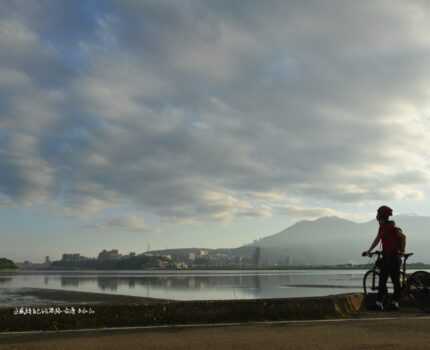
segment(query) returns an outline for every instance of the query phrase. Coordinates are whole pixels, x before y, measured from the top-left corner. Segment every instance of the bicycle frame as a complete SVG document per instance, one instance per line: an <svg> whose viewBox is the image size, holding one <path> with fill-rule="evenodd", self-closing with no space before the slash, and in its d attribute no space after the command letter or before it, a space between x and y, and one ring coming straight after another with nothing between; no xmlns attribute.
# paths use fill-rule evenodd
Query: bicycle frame
<svg viewBox="0 0 430 350"><path fill-rule="evenodd" d="M400 275L400 281L401 293L403 297L406 297L410 300L420 309L426 312L430 312L430 273L426 271L416 271L409 275L406 273L407 267L407 260L413 253L401 254L402 261ZM364 274L363 281L364 294L368 297L370 293L375 293L379 288L379 283L380 269L382 261L382 251L376 251L368 256L372 257L377 254L377 258L372 267ZM366 300L373 300L371 298Z"/></svg>
<svg viewBox="0 0 430 350"><path fill-rule="evenodd" d="M370 291L374 292L378 290L379 286L379 276L382 263L382 251L376 251L368 255L371 257L377 255L377 258L374 263L371 269L366 272L363 279L363 286L365 294L369 294L367 288L370 288ZM407 253L409 254L404 254L400 256L402 260L400 272L400 285L403 294L405 289L407 289L407 284L408 276L406 272L407 268L407 259L414 253ZM367 278L370 273L371 275L370 286L366 285Z"/></svg>

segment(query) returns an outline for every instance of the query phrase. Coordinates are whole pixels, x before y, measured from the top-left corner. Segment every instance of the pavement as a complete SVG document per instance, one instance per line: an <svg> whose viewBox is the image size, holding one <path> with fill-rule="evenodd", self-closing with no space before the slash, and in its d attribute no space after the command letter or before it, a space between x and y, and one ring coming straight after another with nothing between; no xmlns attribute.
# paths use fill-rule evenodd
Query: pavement
<svg viewBox="0 0 430 350"><path fill-rule="evenodd" d="M60 349L64 350L75 349L83 350L96 349L129 349L162 350L173 349L177 350L236 349L258 350L265 349L328 349L332 350L365 349L430 349L430 315L413 310L403 310L399 312L364 312L353 318L345 319L290 321L225 324L123 328L98 330L82 330L51 332L6 333L0 335L0 349L17 350L23 349L46 350Z"/></svg>

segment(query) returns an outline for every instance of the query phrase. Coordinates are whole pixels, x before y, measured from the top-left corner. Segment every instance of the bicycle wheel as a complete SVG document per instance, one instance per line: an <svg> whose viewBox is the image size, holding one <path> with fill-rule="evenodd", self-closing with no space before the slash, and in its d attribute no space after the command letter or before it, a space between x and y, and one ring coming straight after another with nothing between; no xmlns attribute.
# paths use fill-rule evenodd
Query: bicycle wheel
<svg viewBox="0 0 430 350"><path fill-rule="evenodd" d="M415 304L419 308L426 312L430 312L430 274L425 271L416 271L409 277L407 281L408 289L408 294L410 298Z"/></svg>
<svg viewBox="0 0 430 350"><path fill-rule="evenodd" d="M379 284L379 272L378 272L374 270L370 270L365 273L365 274L363 278L363 285L364 293L367 297L370 293L371 294L377 293Z"/></svg>

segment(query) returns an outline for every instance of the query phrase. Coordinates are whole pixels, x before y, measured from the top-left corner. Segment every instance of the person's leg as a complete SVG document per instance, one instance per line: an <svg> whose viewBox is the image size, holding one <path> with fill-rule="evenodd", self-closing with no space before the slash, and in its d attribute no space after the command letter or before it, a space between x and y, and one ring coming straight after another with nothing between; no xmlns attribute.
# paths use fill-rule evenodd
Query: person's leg
<svg viewBox="0 0 430 350"><path fill-rule="evenodd" d="M376 298L377 303L383 303L384 300L387 293L387 285L386 287L388 277L389 275L389 266L385 258L383 258L381 266L380 276L378 289L377 300Z"/></svg>
<svg viewBox="0 0 430 350"><path fill-rule="evenodd" d="M401 261L400 257L396 256L395 256L390 259L390 277L393 283L394 290L393 295L393 303L397 303L395 306L398 307L398 301L399 303L401 291L400 278L400 273Z"/></svg>

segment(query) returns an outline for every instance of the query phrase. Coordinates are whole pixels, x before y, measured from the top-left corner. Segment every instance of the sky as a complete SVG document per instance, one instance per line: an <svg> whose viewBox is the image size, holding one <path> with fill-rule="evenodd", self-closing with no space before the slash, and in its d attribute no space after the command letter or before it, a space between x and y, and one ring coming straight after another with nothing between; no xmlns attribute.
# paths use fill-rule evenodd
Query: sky
<svg viewBox="0 0 430 350"><path fill-rule="evenodd" d="M333 215L359 222L373 220L377 206L388 204L395 212L428 215L430 207L429 195L430 69L430 4L426 1L389 1L191 0L171 1L159 0L77 1L55 0L2 0L0 10L0 255L19 261L28 259L40 262L47 255L56 260L64 252L95 256L103 249L119 249L121 253L180 247L235 247L278 232L301 220Z"/></svg>

